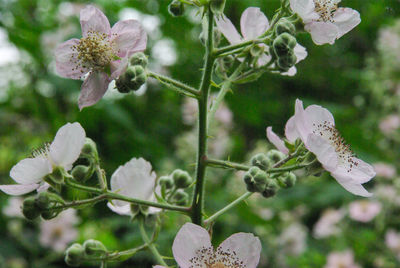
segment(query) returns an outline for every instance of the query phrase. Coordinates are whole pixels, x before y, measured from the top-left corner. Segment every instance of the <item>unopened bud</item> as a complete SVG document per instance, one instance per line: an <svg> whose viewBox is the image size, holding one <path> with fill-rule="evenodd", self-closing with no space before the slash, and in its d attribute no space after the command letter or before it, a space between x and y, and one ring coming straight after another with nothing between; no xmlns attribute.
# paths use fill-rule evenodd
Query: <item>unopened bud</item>
<svg viewBox="0 0 400 268"><path fill-rule="evenodd" d="M225 7L226 0L210 0L210 6L211 10L214 14L218 16L222 15L223 12Z"/></svg>
<svg viewBox="0 0 400 268"><path fill-rule="evenodd" d="M79 181L83 181L87 179L89 171L90 171L88 166L83 165L77 165L72 169L71 174L75 180Z"/></svg>
<svg viewBox="0 0 400 268"><path fill-rule="evenodd" d="M281 183L281 186L287 188L293 187L295 184L297 180L297 178L295 174L291 172L290 172L282 175L278 178Z"/></svg>
<svg viewBox="0 0 400 268"><path fill-rule="evenodd" d="M48 209L50 207L51 203L51 198L50 193L46 192L41 192L35 199L36 206L40 208L41 209Z"/></svg>
<svg viewBox="0 0 400 268"><path fill-rule="evenodd" d="M256 167L252 167L245 173L244 178L244 182L245 180L247 190L251 192L262 192L265 188L266 182L268 178L268 175L262 170L258 167L254 166Z"/></svg>
<svg viewBox="0 0 400 268"><path fill-rule="evenodd" d="M168 6L168 10L171 15L176 17L184 15L183 14L185 9L184 5L181 1L177 0L173 0Z"/></svg>
<svg viewBox="0 0 400 268"><path fill-rule="evenodd" d="M58 214L62 211L58 210L47 210L49 211L45 211L41 212L41 217L45 220L49 220L54 218L58 216Z"/></svg>
<svg viewBox="0 0 400 268"><path fill-rule="evenodd" d="M125 72L116 80L116 86L119 92L123 93L127 93L130 91L135 91L139 89L147 80L147 76L146 72L142 66L140 65L137 65L133 66L129 66Z"/></svg>
<svg viewBox="0 0 400 268"><path fill-rule="evenodd" d="M35 197L27 197L23 202L22 208L22 212L25 217L30 220L33 220L40 216L40 208L36 205L36 201Z"/></svg>
<svg viewBox="0 0 400 268"><path fill-rule="evenodd" d="M281 18L277 23L275 27L275 31L277 36L278 36L283 33L287 33L291 35L295 35L296 31L296 29L294 25L289 20L285 18Z"/></svg>
<svg viewBox="0 0 400 268"><path fill-rule="evenodd" d="M87 156L88 156L96 158L98 156L97 149L95 142L91 139L90 138L86 138L85 141L85 143L83 147L81 153Z"/></svg>
<svg viewBox="0 0 400 268"><path fill-rule="evenodd" d="M189 195L183 190L180 189L176 191L172 198L174 203L178 205L183 206L187 204L189 199Z"/></svg>
<svg viewBox="0 0 400 268"><path fill-rule="evenodd" d="M176 171L175 169L171 175L175 184L177 188L186 188L190 186L192 184L193 180L189 174L188 172L178 169Z"/></svg>
<svg viewBox="0 0 400 268"><path fill-rule="evenodd" d="M259 153L251 158L251 164L252 166L256 166L265 171L271 167L273 163L272 162L264 153Z"/></svg>
<svg viewBox="0 0 400 268"><path fill-rule="evenodd" d="M163 176L161 177L160 177L158 181L159 185L165 188L165 189L169 189L173 188L174 184L174 180L169 176Z"/></svg>
<svg viewBox="0 0 400 268"><path fill-rule="evenodd" d="M85 251L81 244L75 243L72 245L66 250L65 261L69 266L78 267L84 261L85 257Z"/></svg>
<svg viewBox="0 0 400 268"><path fill-rule="evenodd" d="M269 151L268 151L266 155L273 163L276 163L284 159L286 155L281 152L277 150L273 149Z"/></svg>
<svg viewBox="0 0 400 268"><path fill-rule="evenodd" d="M99 241L91 239L90 239L86 241L85 241L83 245L85 253L89 256L91 256L96 255L96 256L105 254L107 251L106 247Z"/></svg>
<svg viewBox="0 0 400 268"><path fill-rule="evenodd" d="M293 51L289 51L286 55L280 56L277 61L277 66L286 71L289 68L295 65L297 60L297 58Z"/></svg>
<svg viewBox="0 0 400 268"><path fill-rule="evenodd" d="M292 51L294 47L295 47L297 43L296 38L291 35L287 33L281 33L273 42L273 46L274 50L278 57L284 56L285 55Z"/></svg>
<svg viewBox="0 0 400 268"><path fill-rule="evenodd" d="M266 185L266 186L262 194L265 198L267 198L271 197L275 195L279 189L279 185L277 183L274 179L268 179Z"/></svg>
<svg viewBox="0 0 400 268"><path fill-rule="evenodd" d="M146 68L148 64L148 59L146 55L142 52L136 52L138 53L134 53L130 58L130 65L135 66L135 65L139 65L143 67L144 68Z"/></svg>

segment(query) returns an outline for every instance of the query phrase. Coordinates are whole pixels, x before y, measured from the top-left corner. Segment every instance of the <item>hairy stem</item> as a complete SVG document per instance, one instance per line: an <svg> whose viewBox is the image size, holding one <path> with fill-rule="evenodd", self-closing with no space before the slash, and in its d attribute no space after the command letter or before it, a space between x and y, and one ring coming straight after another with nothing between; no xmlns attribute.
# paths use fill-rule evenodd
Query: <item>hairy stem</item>
<svg viewBox="0 0 400 268"><path fill-rule="evenodd" d="M144 224L144 219L140 219L139 223L139 227L142 238L147 245L150 250L156 259L157 259L158 263L166 267L168 267L163 258L153 243L148 236L145 229Z"/></svg>
<svg viewBox="0 0 400 268"><path fill-rule="evenodd" d="M203 204L204 188L204 184L206 169L207 166L205 161L207 157L206 155L207 151L207 120L208 98L211 81L211 76L215 58L212 52L214 45L213 35L214 16L209 6L208 8L208 25L205 60L203 72L199 91L200 91L201 96L198 100L199 114L198 143L196 169L196 182L193 196L192 207L192 222L199 225L202 225Z"/></svg>
<svg viewBox="0 0 400 268"><path fill-rule="evenodd" d="M166 76L152 72L153 71L148 71L148 76L156 79L161 83L175 90L179 91L179 93L189 93L184 95L186 95L190 97L197 98L199 97L200 93L198 90L190 86Z"/></svg>

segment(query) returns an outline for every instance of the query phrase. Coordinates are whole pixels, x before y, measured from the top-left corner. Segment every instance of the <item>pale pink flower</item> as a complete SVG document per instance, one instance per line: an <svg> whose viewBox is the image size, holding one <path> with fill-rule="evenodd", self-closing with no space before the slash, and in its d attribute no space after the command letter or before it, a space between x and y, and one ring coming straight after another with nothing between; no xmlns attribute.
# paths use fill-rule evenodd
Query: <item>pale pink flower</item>
<svg viewBox="0 0 400 268"><path fill-rule="evenodd" d="M45 190L49 185L42 180L47 175L52 173L55 168L62 168L69 171L72 167L72 164L78 159L85 141L86 133L80 124L76 122L74 123L68 123L59 129L52 143L33 153L33 157L24 159L22 160L13 167L10 172L10 177L19 184L5 185L0 185L0 190L10 195L23 195L36 189L37 191Z"/></svg>
<svg viewBox="0 0 400 268"><path fill-rule="evenodd" d="M320 218L316 223L314 226L313 230L313 234L317 239L324 238L329 237L329 236L338 234L341 231L338 225L339 222L343 219L344 215L344 210L328 209L323 212L321 217Z"/></svg>
<svg viewBox="0 0 400 268"><path fill-rule="evenodd" d="M219 30L226 38L232 45L237 44L244 41L252 40L256 39L266 32L270 27L268 19L263 12L261 12L259 8L253 7L249 7L243 12L240 21L241 32L242 34L241 36L231 21L224 15L216 19L216 23ZM307 54L306 49L299 44L295 45L294 52L297 58L297 63L306 58ZM271 56L264 53L260 57L258 61L258 65L262 66L266 64L271 60ZM281 74L291 76L295 75L297 71L295 65L286 72ZM264 51L268 51L268 48L265 44L259 45L264 48Z"/></svg>
<svg viewBox="0 0 400 268"><path fill-rule="evenodd" d="M134 20L126 20L117 22L111 29L108 19L100 10L93 6L88 6L80 12L80 20L83 38L79 39L71 39L59 45L55 50L57 72L63 77L75 79L80 79L89 73L82 85L81 91L78 103L80 109L97 103L105 93L111 80L115 79L126 69L127 63L127 58L136 52L145 51L147 40L147 36L144 30L138 21Z"/></svg>
<svg viewBox="0 0 400 268"><path fill-rule="evenodd" d="M67 209L59 214L57 217L50 220L43 220L40 224L40 231L39 240L42 245L53 249L58 252L62 252L67 248L68 244L76 240L78 236L78 232L75 226L78 222L78 218L76 215L76 211L72 209Z"/></svg>
<svg viewBox="0 0 400 268"><path fill-rule="evenodd" d="M391 114L393 115L389 115L382 120L379 124L379 128L382 132L383 133L387 135L391 134L395 131L400 128L400 116L399 116L395 114Z"/></svg>
<svg viewBox="0 0 400 268"><path fill-rule="evenodd" d="M349 215L351 219L362 222L368 222L375 218L380 212L382 208L381 204L377 201L359 200L360 201L355 201L349 204Z"/></svg>
<svg viewBox="0 0 400 268"><path fill-rule="evenodd" d="M353 251L348 250L347 251L341 252L333 252L329 254L327 258L327 262L324 268L360 268L360 266L354 262L354 256L352 252Z"/></svg>
<svg viewBox="0 0 400 268"><path fill-rule="evenodd" d="M151 163L141 158L132 158L131 160L118 168L113 174L110 182L112 191L125 196L138 199L150 201L157 201L154 193L156 185L156 173L152 169ZM131 204L125 201L114 200L107 204L110 209L116 213L122 215L131 215ZM149 207L149 213L151 214L159 212L160 208Z"/></svg>
<svg viewBox="0 0 400 268"><path fill-rule="evenodd" d="M307 246L306 243L307 233L304 226L303 226L298 223L293 223L286 228L285 228L279 237L278 242L279 240L279 244L286 255L287 254L297 256L304 252L305 251Z"/></svg>
<svg viewBox="0 0 400 268"><path fill-rule="evenodd" d="M290 0L290 6L293 12L299 15L305 25L305 30L309 32L315 44L320 45L328 43L332 45L335 41L358 25L361 22L360 15L357 11L350 8L339 8L338 4L342 0Z"/></svg>
<svg viewBox="0 0 400 268"><path fill-rule="evenodd" d="M393 230L388 230L385 236L385 243L388 248L391 249L396 256L399 261L400 259L400 234Z"/></svg>
<svg viewBox="0 0 400 268"><path fill-rule="evenodd" d="M288 141L293 142L298 138L300 138L308 150L314 154L324 169L328 171L346 190L354 194L367 197L372 195L361 185L372 179L376 174L372 166L360 159L356 158L336 128L333 116L327 109L317 105L311 105L304 109L302 101L297 99L295 107L295 115L290 118L287 123L285 129L285 134ZM267 127L267 137L276 147L284 153L288 151L282 140L278 136L272 132L272 128Z"/></svg>
<svg viewBox="0 0 400 268"><path fill-rule="evenodd" d="M391 179L395 177L396 175L396 170L394 166L388 164L382 163L376 163L374 164L373 165L375 172L376 170L376 175L384 178Z"/></svg>
<svg viewBox="0 0 400 268"><path fill-rule="evenodd" d="M210 267L211 268L226 268L230 267L245 268L256 268L259 262L261 249L261 244L259 239L252 234L248 233L238 233L234 234L221 243L216 249L212 246L208 232L203 228L197 225L190 223L186 223L179 231L174 241L172 249L174 257L180 268ZM161 266L155 266L155 268L166 268Z"/></svg>
<svg viewBox="0 0 400 268"><path fill-rule="evenodd" d="M8 199L8 204L4 207L2 211L5 216L12 217L22 218L25 216L23 216L21 208L22 208L23 200L21 197L12 197Z"/></svg>
<svg viewBox="0 0 400 268"><path fill-rule="evenodd" d="M397 206L400 206L400 196L399 196L395 187L396 186L390 185L378 185L374 187L374 194L375 194L377 198L384 201Z"/></svg>

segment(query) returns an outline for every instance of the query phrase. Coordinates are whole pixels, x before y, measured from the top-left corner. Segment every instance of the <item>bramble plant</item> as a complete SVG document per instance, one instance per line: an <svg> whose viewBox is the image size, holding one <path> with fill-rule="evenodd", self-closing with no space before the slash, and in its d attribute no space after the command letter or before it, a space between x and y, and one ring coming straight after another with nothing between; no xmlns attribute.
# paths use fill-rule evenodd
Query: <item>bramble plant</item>
<svg viewBox="0 0 400 268"><path fill-rule="evenodd" d="M100 161L95 141L87 137L85 131L78 122L66 124L59 129L52 143L45 145L30 157L22 160L11 169L10 176L18 184L0 185L2 191L10 195L23 195L36 190L38 194L25 198L22 207L23 215L31 221L39 217L48 220L61 216L71 209L83 209L88 205L107 200L107 206L114 212L138 221L143 243L131 249L116 251L107 249L101 241L90 239L81 244L75 242L65 252L65 263L75 267L88 263L96 263L105 268L109 262L121 262L133 256L139 251L147 249L154 255L158 268L178 266L182 268L198 267L217 268L256 268L259 262L261 250L260 240L251 233L237 233L229 237L216 248L212 246L210 236L215 221L222 215L254 194L273 199L278 191L294 187L301 176L314 175L327 171L350 193L366 197L372 196L362 185L376 176L373 167L356 156L336 128L333 116L327 109L315 104L304 108L301 100L296 100L294 114L286 123L284 140L275 134L269 126L266 130L267 139L278 149L253 155L249 164L237 163L228 160L212 158L208 152L208 140L211 135L214 118L224 99L234 84L243 84L256 80L265 72L292 76L301 71L296 68L296 64L307 58L307 50L296 41L296 32L304 30L309 32L316 45L331 44L358 25L361 20L358 12L349 8L338 7L339 0L281 0L281 5L270 21L257 7L247 7L240 19L240 33L224 14L225 0L173 0L168 7L171 16L181 16L188 5L196 8L202 20L202 31L200 39L205 48L204 62L199 86L195 87L151 70L146 52L147 36L140 22L135 20L118 21L112 28L104 13L92 5L82 9L80 15L82 38L68 40L57 47L55 57L57 74L70 79L84 79L78 103L79 109L95 105L105 94L112 79L120 93L128 93L137 90L151 78L172 90L194 100L198 106L197 121L197 150L195 158L195 175L178 168L166 175L157 176L150 163L142 158L134 158L119 167L108 180ZM209 168L228 169L243 171L242 195L211 215L205 206L207 174ZM162 231L163 215L172 211L185 215L192 222L181 225L172 246L173 258L167 257L156 246L158 234ZM88 199L68 200L61 194L65 187L92 194ZM211 86L219 89L218 96L210 96ZM219 46L223 35L231 45ZM96 185L91 181L91 177L98 177ZM360 222L366 219L359 215ZM294 173L302 169L304 173Z"/></svg>

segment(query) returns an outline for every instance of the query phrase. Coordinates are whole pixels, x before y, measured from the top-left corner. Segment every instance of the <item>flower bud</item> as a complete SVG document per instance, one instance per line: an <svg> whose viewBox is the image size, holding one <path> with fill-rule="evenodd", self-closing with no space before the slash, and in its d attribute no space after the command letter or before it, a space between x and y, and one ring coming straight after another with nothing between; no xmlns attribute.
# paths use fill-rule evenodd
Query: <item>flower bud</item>
<svg viewBox="0 0 400 268"><path fill-rule="evenodd" d="M291 35L287 33L282 33L278 37L277 36L273 42L273 46L274 50L278 57L279 57L283 56L287 54L291 51L293 50L297 43L296 38Z"/></svg>
<svg viewBox="0 0 400 268"><path fill-rule="evenodd" d="M187 205L189 199L189 195L183 190L179 189L174 194L172 198L173 203L177 204L178 205L183 206Z"/></svg>
<svg viewBox="0 0 400 268"><path fill-rule="evenodd" d="M43 209L48 209L50 207L51 203L51 194L48 192L41 192L35 199L35 203L38 208Z"/></svg>
<svg viewBox="0 0 400 268"><path fill-rule="evenodd" d="M23 202L22 208L22 212L25 217L30 220L33 220L40 216L40 209L36 204L36 202L35 197L27 197Z"/></svg>
<svg viewBox="0 0 400 268"><path fill-rule="evenodd" d="M81 153L85 155L85 156L89 156L95 158L97 158L98 154L97 152L97 148L95 143L92 139L88 138L86 138L85 141L85 143L82 149Z"/></svg>
<svg viewBox="0 0 400 268"><path fill-rule="evenodd" d="M81 244L75 243L69 247L66 251L65 260L66 263L70 266L78 267L84 261L85 257L85 251Z"/></svg>
<svg viewBox="0 0 400 268"><path fill-rule="evenodd" d="M144 68L146 68L148 64L148 59L146 55L142 52L139 52L135 53L131 56L129 62L130 60L130 65L135 66L135 65L139 65L143 67Z"/></svg>
<svg viewBox="0 0 400 268"><path fill-rule="evenodd" d="M273 149L269 151L268 151L266 155L268 159L269 158L273 163L276 163L284 159L286 155L281 152L277 150Z"/></svg>
<svg viewBox="0 0 400 268"><path fill-rule="evenodd" d="M169 189L173 188L174 184L174 180L169 176L163 176L159 178L158 182L160 186L166 188L164 189Z"/></svg>
<svg viewBox="0 0 400 268"><path fill-rule="evenodd" d="M252 167L245 173L244 178L244 182L245 180L247 190L251 192L262 192L265 188L266 182L268 178L268 175L262 170L258 167L254 166L255 167Z"/></svg>
<svg viewBox="0 0 400 268"><path fill-rule="evenodd" d="M77 165L72 169L71 174L75 180L80 181L85 181L87 178L90 170L88 169L90 168L84 165Z"/></svg>
<svg viewBox="0 0 400 268"><path fill-rule="evenodd" d="M174 182L177 188L186 188L190 186L192 184L193 180L189 174L188 173L188 172L178 169L176 171L175 169L171 175Z"/></svg>
<svg viewBox="0 0 400 268"><path fill-rule="evenodd" d="M296 29L294 25L289 20L285 18L281 18L277 23L275 27L275 32L277 36L278 36L283 33L287 33L291 35L295 35L296 31Z"/></svg>
<svg viewBox="0 0 400 268"><path fill-rule="evenodd" d="M183 15L184 11L185 8L183 3L181 1L177 0L173 0L168 6L168 10L171 15L176 17L181 16Z"/></svg>
<svg viewBox="0 0 400 268"><path fill-rule="evenodd" d="M291 50L290 52L285 55L279 57L277 61L277 63L278 67L286 71L288 69L296 64L297 58L293 51Z"/></svg>
<svg viewBox="0 0 400 268"><path fill-rule="evenodd" d="M58 210L57 211L55 210L49 210L41 212L41 217L45 220L49 220L54 218L58 216L58 214L62 211Z"/></svg>
<svg viewBox="0 0 400 268"><path fill-rule="evenodd" d="M266 183L266 187L265 188L262 192L261 194L266 198L267 198L271 197L275 195L279 189L279 185L277 183L274 179L268 179Z"/></svg>
<svg viewBox="0 0 400 268"><path fill-rule="evenodd" d="M226 0L211 0L210 2L210 6L211 10L214 14L218 16L222 15L223 12L225 7Z"/></svg>
<svg viewBox="0 0 400 268"><path fill-rule="evenodd" d="M136 66L129 66L125 72L116 80L116 86L119 92L122 93L127 93L130 91L135 91L139 89L147 80L147 76L146 72L143 67L139 65L134 65Z"/></svg>
<svg viewBox="0 0 400 268"><path fill-rule="evenodd" d="M291 172L287 173L285 173L278 178L281 183L281 186L286 188L290 188L290 187L294 186L297 180L297 178L295 174Z"/></svg>
<svg viewBox="0 0 400 268"><path fill-rule="evenodd" d="M85 253L89 256L93 256L94 255L96 256L101 255L106 253L107 251L106 247L99 241L92 239L88 239L90 240L86 240L83 245Z"/></svg>
<svg viewBox="0 0 400 268"><path fill-rule="evenodd" d="M272 162L264 153L259 153L251 158L251 164L252 166L256 166L265 171L271 167L273 163Z"/></svg>

